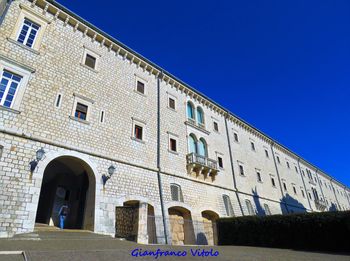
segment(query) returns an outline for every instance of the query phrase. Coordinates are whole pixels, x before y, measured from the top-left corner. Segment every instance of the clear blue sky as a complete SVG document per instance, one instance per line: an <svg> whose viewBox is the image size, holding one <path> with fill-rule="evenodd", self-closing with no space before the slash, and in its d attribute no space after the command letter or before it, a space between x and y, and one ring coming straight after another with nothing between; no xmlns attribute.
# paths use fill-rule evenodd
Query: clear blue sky
<svg viewBox="0 0 350 261"><path fill-rule="evenodd" d="M183 1L143 1L139 0L129 1L83 1L59 0L60 3L194 87L317 166L350 187L350 141L349 137L350 119L350 1L346 0L272 0Z"/></svg>

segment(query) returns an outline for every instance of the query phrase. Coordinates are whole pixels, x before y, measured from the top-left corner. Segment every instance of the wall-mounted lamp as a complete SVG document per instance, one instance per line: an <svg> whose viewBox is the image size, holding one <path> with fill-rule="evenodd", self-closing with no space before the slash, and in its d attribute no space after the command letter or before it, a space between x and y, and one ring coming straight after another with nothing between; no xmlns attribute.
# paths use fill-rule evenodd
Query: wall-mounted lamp
<svg viewBox="0 0 350 261"><path fill-rule="evenodd" d="M102 177L103 185L104 187L106 183L111 177L115 172L116 168L114 165L111 165L108 169L108 175L103 174Z"/></svg>
<svg viewBox="0 0 350 261"><path fill-rule="evenodd" d="M43 159L45 152L43 148L39 149L36 153L36 159L32 161L29 163L30 167L30 170L31 174L34 172L37 166L39 161Z"/></svg>

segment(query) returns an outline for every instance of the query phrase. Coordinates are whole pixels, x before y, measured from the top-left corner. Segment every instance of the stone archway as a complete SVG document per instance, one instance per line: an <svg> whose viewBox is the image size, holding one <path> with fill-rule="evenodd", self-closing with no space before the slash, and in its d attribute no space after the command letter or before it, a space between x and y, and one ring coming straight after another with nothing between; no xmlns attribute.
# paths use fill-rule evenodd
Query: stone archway
<svg viewBox="0 0 350 261"><path fill-rule="evenodd" d="M35 222L58 226L59 224L58 212L63 203L69 206L69 212L65 224L65 228L74 229L85 229L94 231L96 181L94 173L90 166L83 160L77 157L65 155L56 157L47 163L43 172L42 181Z"/></svg>
<svg viewBox="0 0 350 261"><path fill-rule="evenodd" d="M220 216L216 213L212 211L208 210L202 212L202 216L204 232L205 237L207 246L208 245L217 245L217 229L216 222L219 217Z"/></svg>
<svg viewBox="0 0 350 261"><path fill-rule="evenodd" d="M193 223L190 211L182 207L176 206L172 207L171 206L168 210L170 227L171 239L172 245L178 245L195 244L196 242Z"/></svg>

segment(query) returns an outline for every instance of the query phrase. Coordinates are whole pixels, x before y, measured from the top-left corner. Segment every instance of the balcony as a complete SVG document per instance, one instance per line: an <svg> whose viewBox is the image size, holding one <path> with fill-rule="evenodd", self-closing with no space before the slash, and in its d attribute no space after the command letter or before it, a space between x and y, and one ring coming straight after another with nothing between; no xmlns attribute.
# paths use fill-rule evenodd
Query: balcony
<svg viewBox="0 0 350 261"><path fill-rule="evenodd" d="M327 205L325 201L317 199L316 198L315 203L317 210L321 211L325 211L327 209Z"/></svg>
<svg viewBox="0 0 350 261"><path fill-rule="evenodd" d="M317 185L315 181L313 179L309 179L309 183L312 185L316 186Z"/></svg>
<svg viewBox="0 0 350 261"><path fill-rule="evenodd" d="M187 160L187 170L189 174L190 174L194 172L196 173L196 176L203 175L205 179L206 178L210 175L213 179L218 172L219 172L218 168L218 164L217 161L208 158L195 153L191 153L186 156Z"/></svg>

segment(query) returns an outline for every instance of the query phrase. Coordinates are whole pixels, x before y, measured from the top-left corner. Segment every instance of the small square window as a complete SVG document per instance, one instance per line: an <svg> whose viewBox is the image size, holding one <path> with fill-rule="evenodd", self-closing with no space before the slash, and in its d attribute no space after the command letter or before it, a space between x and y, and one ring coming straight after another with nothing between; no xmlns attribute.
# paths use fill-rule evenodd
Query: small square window
<svg viewBox="0 0 350 261"><path fill-rule="evenodd" d="M143 127L135 124L134 129L134 137L139 140L142 140L143 138Z"/></svg>
<svg viewBox="0 0 350 261"><path fill-rule="evenodd" d="M87 106L83 104L78 102L76 106L75 115L75 117L82 120L86 120L87 118L88 106Z"/></svg>
<svg viewBox="0 0 350 261"><path fill-rule="evenodd" d="M174 111L176 108L176 104L175 99L174 99L170 97L169 96L168 104L169 108L173 109Z"/></svg>
<svg viewBox="0 0 350 261"><path fill-rule="evenodd" d="M254 152L255 150L255 146L254 142L251 142L251 148Z"/></svg>
<svg viewBox="0 0 350 261"><path fill-rule="evenodd" d="M218 123L214 121L213 124L214 129L217 133L219 130Z"/></svg>
<svg viewBox="0 0 350 261"><path fill-rule="evenodd" d="M170 150L174 152L177 152L177 143L176 139L170 138Z"/></svg>
<svg viewBox="0 0 350 261"><path fill-rule="evenodd" d="M140 94L145 94L145 84L142 82L141 81L137 81L137 92L142 93Z"/></svg>
<svg viewBox="0 0 350 261"><path fill-rule="evenodd" d="M85 65L93 69L95 69L96 63L96 57L93 56L87 53L85 59Z"/></svg>
<svg viewBox="0 0 350 261"><path fill-rule="evenodd" d="M220 168L223 168L223 161L222 157L218 157L218 164Z"/></svg>
<svg viewBox="0 0 350 261"><path fill-rule="evenodd" d="M237 133L234 133L234 138L235 142L239 142L238 135Z"/></svg>

